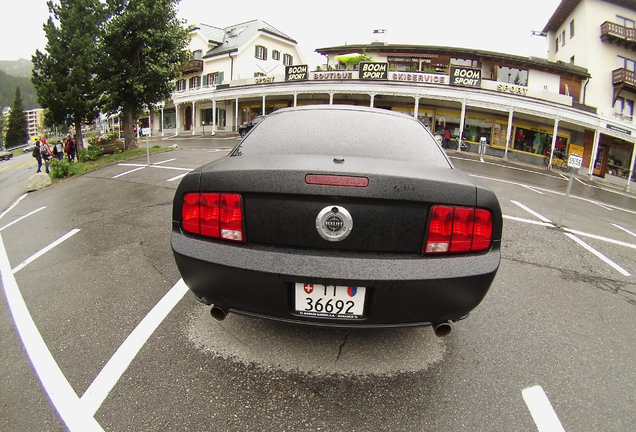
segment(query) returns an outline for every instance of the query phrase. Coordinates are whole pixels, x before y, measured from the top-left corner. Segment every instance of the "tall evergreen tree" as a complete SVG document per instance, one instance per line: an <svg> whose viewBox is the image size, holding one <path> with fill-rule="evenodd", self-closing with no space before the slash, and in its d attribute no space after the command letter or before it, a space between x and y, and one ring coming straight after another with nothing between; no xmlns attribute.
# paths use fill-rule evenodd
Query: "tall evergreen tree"
<svg viewBox="0 0 636 432"><path fill-rule="evenodd" d="M121 112L126 150L138 147L133 128L136 120L144 109L151 109L158 103L169 98L174 88L174 80L178 75L180 66L186 62L188 55L186 48L189 41L189 34L176 17L176 7L179 0L107 0L112 14L105 26L104 34L101 40L101 50L103 54L99 74L103 84L104 98L103 111L110 113Z"/></svg>
<svg viewBox="0 0 636 432"><path fill-rule="evenodd" d="M99 0L61 0L55 2L51 1L47 3L51 16L43 26L47 40L44 54L38 50L32 58L33 66L32 81L36 88L39 102L47 111L48 121L55 124L65 124L74 127L77 143L81 142L81 123L93 121L99 113L99 102L100 94L97 88L95 72L97 63L100 57L97 44L102 26L107 16L106 6Z"/></svg>
<svg viewBox="0 0 636 432"><path fill-rule="evenodd" d="M26 114L23 108L20 87L16 87L14 99L8 118L7 126L6 141L7 147L13 147L25 144L29 138L28 135Z"/></svg>

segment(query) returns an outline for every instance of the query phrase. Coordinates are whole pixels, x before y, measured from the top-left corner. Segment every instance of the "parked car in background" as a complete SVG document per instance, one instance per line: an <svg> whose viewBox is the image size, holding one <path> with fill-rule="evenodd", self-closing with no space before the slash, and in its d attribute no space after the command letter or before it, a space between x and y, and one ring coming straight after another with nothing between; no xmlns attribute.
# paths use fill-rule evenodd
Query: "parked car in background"
<svg viewBox="0 0 636 432"><path fill-rule="evenodd" d="M257 116L252 120L243 124L239 125L238 130L239 133L241 137L244 137L250 130L261 122L266 116Z"/></svg>
<svg viewBox="0 0 636 432"><path fill-rule="evenodd" d="M12 158L14 153L5 151L0 151L0 160L8 160Z"/></svg>
<svg viewBox="0 0 636 432"><path fill-rule="evenodd" d="M224 158L198 168L183 178L174 196L171 243L176 263L184 281L202 303L212 305L212 316L221 320L230 312L289 322L331 327L387 327L433 325L438 336L450 333L450 322L465 318L484 298L499 268L503 216L494 193L454 167L429 130L413 117L386 110L349 106L324 105L281 109L269 115Z"/></svg>

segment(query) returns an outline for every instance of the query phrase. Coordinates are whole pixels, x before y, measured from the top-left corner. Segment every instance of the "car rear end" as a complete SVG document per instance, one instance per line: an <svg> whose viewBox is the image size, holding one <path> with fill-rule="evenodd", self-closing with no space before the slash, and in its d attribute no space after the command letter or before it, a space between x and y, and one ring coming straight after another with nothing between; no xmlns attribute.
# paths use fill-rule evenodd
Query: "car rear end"
<svg viewBox="0 0 636 432"><path fill-rule="evenodd" d="M433 141L427 164L403 154L398 158L381 154L328 150L302 153L291 146L290 154L251 152L247 143L238 146L230 156L188 174L181 182L174 200L172 246L178 267L186 283L202 302L215 305L220 317L230 311L279 320L327 326L383 327L434 324L461 319L479 304L493 281L500 262L501 214L496 197L489 189L479 186L453 167ZM276 138L271 131L262 131L264 138L257 134L267 121L247 137L257 143ZM387 137L386 146L400 147L400 143Z"/></svg>

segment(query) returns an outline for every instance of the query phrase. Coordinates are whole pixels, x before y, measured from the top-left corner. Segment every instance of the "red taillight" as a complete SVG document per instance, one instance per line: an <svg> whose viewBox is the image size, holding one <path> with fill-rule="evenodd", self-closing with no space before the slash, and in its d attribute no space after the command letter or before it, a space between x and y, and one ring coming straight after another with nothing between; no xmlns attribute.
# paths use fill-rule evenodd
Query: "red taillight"
<svg viewBox="0 0 636 432"><path fill-rule="evenodd" d="M238 194L210 193L191 193L184 196L182 208L182 224L185 231L206 236L236 241L245 241L243 228L242 211L242 197Z"/></svg>
<svg viewBox="0 0 636 432"><path fill-rule="evenodd" d="M492 215L488 210L465 207L444 206L436 205L431 208L428 235L424 249L424 253L430 254L456 252L477 251L488 249L492 239Z"/></svg>

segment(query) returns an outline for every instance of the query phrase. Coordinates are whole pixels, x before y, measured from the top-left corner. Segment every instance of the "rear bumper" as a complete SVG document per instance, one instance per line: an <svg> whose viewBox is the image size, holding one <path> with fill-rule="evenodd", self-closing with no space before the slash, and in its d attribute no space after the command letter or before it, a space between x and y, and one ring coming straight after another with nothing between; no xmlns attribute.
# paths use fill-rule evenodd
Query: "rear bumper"
<svg viewBox="0 0 636 432"><path fill-rule="evenodd" d="M217 305L235 312L273 319L322 326L345 327L385 327L425 325L458 320L465 316L481 302L489 289L499 267L500 255L498 242L489 252L477 255L423 258L415 255L381 254L377 255L312 251L229 244L188 237L177 231L172 232L171 243L176 263L185 282L195 295L205 302ZM351 285L367 287L364 317L356 320L305 316L294 313L294 286L296 282L329 285Z"/></svg>

